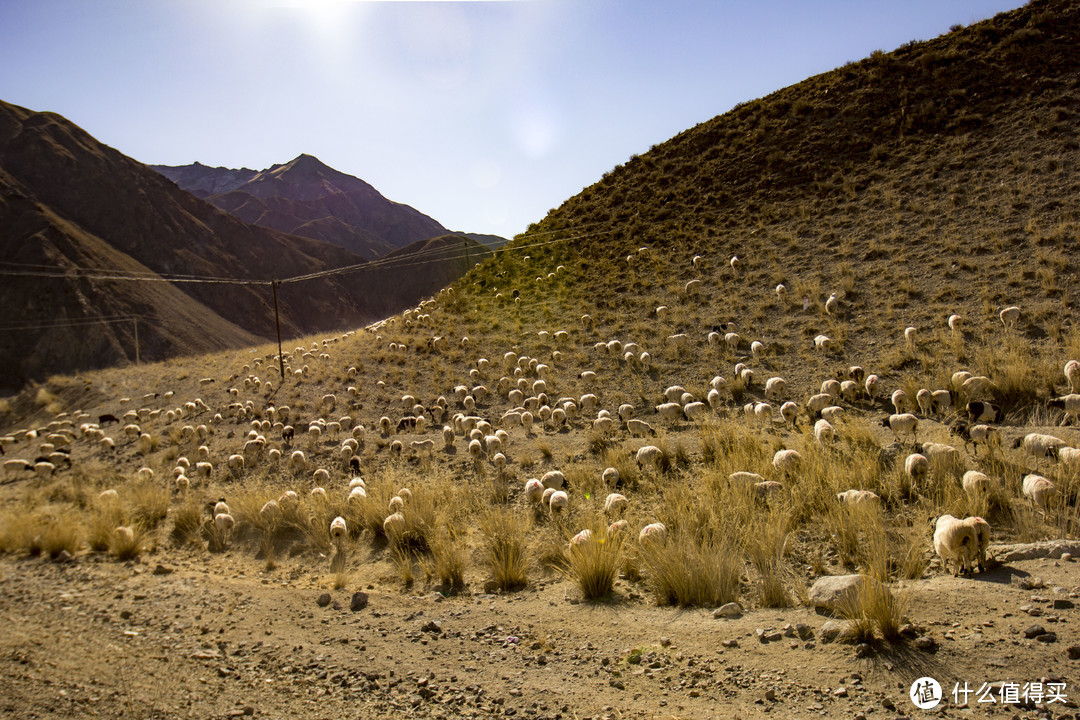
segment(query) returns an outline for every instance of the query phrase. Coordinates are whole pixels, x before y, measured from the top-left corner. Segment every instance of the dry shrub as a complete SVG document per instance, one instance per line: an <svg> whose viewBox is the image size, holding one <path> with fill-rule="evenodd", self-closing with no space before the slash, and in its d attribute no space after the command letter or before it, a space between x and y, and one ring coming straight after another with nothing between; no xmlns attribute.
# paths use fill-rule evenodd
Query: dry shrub
<svg viewBox="0 0 1080 720"><path fill-rule="evenodd" d="M480 519L480 529L485 541L483 552L484 562L491 571L494 580L501 590L510 590L525 587L528 583L529 557L527 547L527 539L532 524L528 518L509 509L499 508L492 508Z"/></svg>
<svg viewBox="0 0 1080 720"><path fill-rule="evenodd" d="M105 551L109 550L116 528L125 524L126 518L123 508L117 501L99 500L97 504L89 513L86 519L87 543L92 551Z"/></svg>
<svg viewBox="0 0 1080 720"><path fill-rule="evenodd" d="M390 558L399 578L405 587L411 587L415 580L415 574L413 564L413 556L411 551L406 547L397 544L390 553Z"/></svg>
<svg viewBox="0 0 1080 720"><path fill-rule="evenodd" d="M603 598L611 592L618 576L623 554L622 541L620 537L608 538L604 527L591 528L592 537L584 542L570 545L568 551L569 568L567 572L578 586L586 600L593 600Z"/></svg>
<svg viewBox="0 0 1080 720"><path fill-rule="evenodd" d="M135 483L124 492L124 497L128 502L129 508L128 512L131 522L138 524L149 530L156 527L167 517L169 501L169 491L159 484L150 481Z"/></svg>
<svg viewBox="0 0 1080 720"><path fill-rule="evenodd" d="M199 541L200 535L206 519L203 508L199 502L193 498L189 498L181 504L175 507L172 512L173 522L173 527L171 531L171 537L174 544L178 546L188 545Z"/></svg>
<svg viewBox="0 0 1080 720"><path fill-rule="evenodd" d="M108 553L121 562L135 559L145 550L145 546L149 538L146 529L140 525L134 524L129 526L132 531L130 535L117 532L117 527L113 528L108 546Z"/></svg>
<svg viewBox="0 0 1080 720"><path fill-rule="evenodd" d="M775 510L763 515L746 528L742 543L744 551L757 573L757 590L760 604L765 607L788 607L792 602L788 591L786 582L791 572L784 560L791 521L789 514L781 510Z"/></svg>
<svg viewBox="0 0 1080 720"><path fill-rule="evenodd" d="M445 526L442 526L428 536L435 574L443 585L450 588L460 588L464 586L464 575L468 562L467 536L461 530Z"/></svg>
<svg viewBox="0 0 1080 720"><path fill-rule="evenodd" d="M849 622L846 634L857 640L865 642L873 642L876 629L886 641L894 642L898 640L908 600L908 594L894 595L887 586L869 578L858 585L857 591L847 593L841 600L837 607L838 613Z"/></svg>
<svg viewBox="0 0 1080 720"><path fill-rule="evenodd" d="M46 554L55 559L61 552L66 551L71 555L76 554L83 544L84 531L81 514L70 508L48 508L35 513L31 518L32 524L20 532L26 533L23 537L27 543L26 549L31 555Z"/></svg>
<svg viewBox="0 0 1080 720"><path fill-rule="evenodd" d="M737 598L742 565L740 555L731 544L715 539L704 540L685 532L670 533L666 541L650 540L641 547L640 556L647 583L658 604L667 605L711 607L733 601Z"/></svg>

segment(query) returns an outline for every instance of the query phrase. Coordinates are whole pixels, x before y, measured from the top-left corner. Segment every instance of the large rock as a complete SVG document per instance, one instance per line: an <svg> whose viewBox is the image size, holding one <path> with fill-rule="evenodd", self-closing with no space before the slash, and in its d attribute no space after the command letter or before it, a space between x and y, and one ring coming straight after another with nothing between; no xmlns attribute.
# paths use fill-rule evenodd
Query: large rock
<svg viewBox="0 0 1080 720"><path fill-rule="evenodd" d="M832 612L837 610L844 597L858 593L864 585L884 589L880 582L870 576L854 574L841 576L827 576L819 578L810 589L809 594L810 603L816 608L820 608Z"/></svg>

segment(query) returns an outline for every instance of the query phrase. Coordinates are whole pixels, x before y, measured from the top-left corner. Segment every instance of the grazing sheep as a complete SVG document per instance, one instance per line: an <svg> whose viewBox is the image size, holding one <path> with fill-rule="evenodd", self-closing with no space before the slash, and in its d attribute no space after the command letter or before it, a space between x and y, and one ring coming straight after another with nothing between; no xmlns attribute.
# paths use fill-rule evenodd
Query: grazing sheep
<svg viewBox="0 0 1080 720"><path fill-rule="evenodd" d="M904 335L906 344L909 348L914 347L917 334L917 328L910 326L905 328Z"/></svg>
<svg viewBox="0 0 1080 720"><path fill-rule="evenodd" d="M995 445L1000 446L1001 442L1001 436L999 431L986 424L969 425L965 423L957 423L950 427L950 432L961 437L965 442L965 448L970 442L973 446L976 457L979 444L985 445L991 450Z"/></svg>
<svg viewBox="0 0 1080 720"><path fill-rule="evenodd" d="M658 542L663 543L666 539L666 527L663 523L657 522L646 525L639 533L638 538L639 543L644 544L648 542Z"/></svg>
<svg viewBox="0 0 1080 720"><path fill-rule="evenodd" d="M827 353L832 349L833 341L827 335L821 334L814 338L814 344L815 348Z"/></svg>
<svg viewBox="0 0 1080 720"><path fill-rule="evenodd" d="M767 380L765 384L765 397L769 399L780 399L786 394L787 388L786 381L780 377L772 377Z"/></svg>
<svg viewBox="0 0 1080 720"><path fill-rule="evenodd" d="M871 374L866 377L864 387L868 398L872 403L877 396L879 384L879 377L875 374Z"/></svg>
<svg viewBox="0 0 1080 720"><path fill-rule="evenodd" d="M753 403L753 413L758 423L767 426L772 425L773 409L770 404L762 402Z"/></svg>
<svg viewBox="0 0 1080 720"><path fill-rule="evenodd" d="M908 413L896 413L889 416L882 421L882 426L890 428L899 441L901 435L911 435L913 442L917 436L918 419L915 415Z"/></svg>
<svg viewBox="0 0 1080 720"><path fill-rule="evenodd" d="M947 322L948 326L953 332L957 332L961 329L963 321L962 316L957 314L953 314L949 316L949 317Z"/></svg>
<svg viewBox="0 0 1080 720"><path fill-rule="evenodd" d="M195 465L196 474L203 479L208 479L212 476L213 470L213 465L208 462L197 462Z"/></svg>
<svg viewBox="0 0 1080 720"><path fill-rule="evenodd" d="M1048 479L1040 475L1034 474L1029 474L1024 477L1022 483L1022 493L1027 498L1038 508L1045 511L1047 504L1055 490L1055 484Z"/></svg>
<svg viewBox="0 0 1080 720"><path fill-rule="evenodd" d="M629 500L623 495L616 493L611 493L605 498L604 507L604 513L607 515L621 515L629 508Z"/></svg>
<svg viewBox="0 0 1080 720"><path fill-rule="evenodd" d="M928 416L931 414L933 407L933 397L931 391L925 388L922 388L917 391L916 397L916 401L923 416Z"/></svg>
<svg viewBox="0 0 1080 720"><path fill-rule="evenodd" d="M1018 438L1013 445L1014 449L1023 446L1026 455L1035 458L1036 462L1040 459L1046 457L1056 460L1058 449L1067 445L1064 441L1054 436L1036 433L1029 433L1022 438Z"/></svg>
<svg viewBox="0 0 1080 720"><path fill-rule="evenodd" d="M742 264L741 260L736 256L732 256L729 262L730 266L733 271L738 272Z"/></svg>
<svg viewBox="0 0 1080 720"><path fill-rule="evenodd" d="M544 493L545 489L541 481L535 478L529 478L525 484L525 494L527 498L531 503L536 504L540 502Z"/></svg>
<svg viewBox="0 0 1080 720"><path fill-rule="evenodd" d="M932 468L940 472L949 473L960 476L964 468L964 464L960 452L953 446L941 443L927 442L922 444L922 454L926 456Z"/></svg>
<svg viewBox="0 0 1080 720"><path fill-rule="evenodd" d="M540 481L544 488L552 488L559 490L566 486L566 479L563 472L556 470L546 472L541 478Z"/></svg>
<svg viewBox="0 0 1080 720"><path fill-rule="evenodd" d="M991 481L987 475L979 471L971 470L964 473L962 480L962 486L966 493L973 498L982 497L989 495L992 489Z"/></svg>
<svg viewBox="0 0 1080 720"><path fill-rule="evenodd" d="M961 388L969 400L975 400L980 398L994 389L994 385L990 378L983 376L973 376L968 378L962 383Z"/></svg>
<svg viewBox="0 0 1080 720"><path fill-rule="evenodd" d="M921 454L916 453L908 456L905 461L905 471L912 480L912 484L918 486L924 481L929 472L930 465L927 457Z"/></svg>
<svg viewBox="0 0 1080 720"><path fill-rule="evenodd" d="M829 315L835 315L839 308L839 303L835 293L829 296L824 305L825 312Z"/></svg>
<svg viewBox="0 0 1080 720"><path fill-rule="evenodd" d="M782 449L775 453L773 459L773 465L776 471L783 476L791 475L799 469L802 459L801 455L795 450L791 449Z"/></svg>
<svg viewBox="0 0 1080 720"><path fill-rule="evenodd" d="M977 557L978 549L978 538L976 529L951 515L943 515L936 520L933 539L935 551L942 560L944 571L949 572L949 563L953 562L955 566L954 576L958 576L963 572L970 572L972 561Z"/></svg>
<svg viewBox="0 0 1080 720"><path fill-rule="evenodd" d="M724 335L724 342L729 351L733 353L737 351L741 340L741 336L734 332L729 332Z"/></svg>
<svg viewBox="0 0 1080 720"><path fill-rule="evenodd" d="M745 471L736 471L728 475L728 483L729 487L735 490L744 491L764 482L765 478L759 474Z"/></svg>
<svg viewBox="0 0 1080 720"><path fill-rule="evenodd" d="M399 542L405 532L406 526L405 516L400 512L394 512L385 518L383 522L383 531L387 538L393 543Z"/></svg>
<svg viewBox="0 0 1080 720"><path fill-rule="evenodd" d="M765 355L766 349L765 345L760 341L753 341L750 347L751 353L755 359L760 360Z"/></svg>
<svg viewBox="0 0 1080 720"><path fill-rule="evenodd" d="M1048 406L1054 408L1064 410L1064 416L1061 424L1065 425L1071 418L1080 422L1080 394L1072 393L1061 397L1053 398L1048 401Z"/></svg>
<svg viewBox="0 0 1080 720"><path fill-rule="evenodd" d="M822 382L820 393L823 394L829 395L832 400L835 401L839 399L841 394L841 386L840 382L834 379L828 379Z"/></svg>
<svg viewBox="0 0 1080 720"><path fill-rule="evenodd" d="M835 436L834 426L825 419L820 419L815 423L814 430L814 437L819 446L825 447L832 443Z"/></svg>
<svg viewBox="0 0 1080 720"><path fill-rule="evenodd" d="M780 494L783 489L783 485L780 481L771 480L762 482L756 483L751 487L756 501L767 503L771 498Z"/></svg>
<svg viewBox="0 0 1080 720"><path fill-rule="evenodd" d="M1074 359L1068 361L1064 367L1064 374L1072 393L1077 393L1080 389L1080 362Z"/></svg>
<svg viewBox="0 0 1080 720"><path fill-rule="evenodd" d="M784 422L789 425L794 426L797 420L798 412L799 408L797 404L791 401L787 401L782 404L779 409L779 413Z"/></svg>
<svg viewBox="0 0 1080 720"><path fill-rule="evenodd" d="M662 416L666 420L670 422L676 422L684 417L683 406L676 402L668 402L656 406L656 412Z"/></svg>
<svg viewBox="0 0 1080 720"><path fill-rule="evenodd" d="M631 419L626 422L627 429L630 435L634 437L642 437L648 435L655 435L656 433L653 427L647 422L637 419Z"/></svg>
<svg viewBox="0 0 1080 720"><path fill-rule="evenodd" d="M811 419L816 419L825 408L832 405L832 397L825 393L820 393L810 397L805 404L805 408Z"/></svg>
<svg viewBox="0 0 1080 720"><path fill-rule="evenodd" d="M565 491L559 490L555 490L551 495L548 501L548 509L550 514L554 515L563 512L568 506L568 495Z"/></svg>
<svg viewBox="0 0 1080 720"><path fill-rule="evenodd" d="M862 506L880 508L881 504L881 498L875 493L871 491L854 489L851 489L843 492L837 493L837 499L843 504L854 507Z"/></svg>
<svg viewBox="0 0 1080 720"><path fill-rule="evenodd" d="M1021 311L1019 307L1015 306L1011 306L1003 309L999 314L999 318L1007 330L1012 330L1019 320Z"/></svg>
<svg viewBox="0 0 1080 720"><path fill-rule="evenodd" d="M1003 418L1002 408L998 405L982 401L973 401L966 404L966 411L971 421L977 423L993 423Z"/></svg>
<svg viewBox="0 0 1080 720"><path fill-rule="evenodd" d="M853 380L845 380L840 383L840 397L846 402L853 404L857 401L860 394L860 388L859 383Z"/></svg>
<svg viewBox="0 0 1080 720"><path fill-rule="evenodd" d="M663 456L662 450L658 447L650 445L640 447L636 452L635 457L637 463L642 469L649 470L655 470L658 466Z"/></svg>
<svg viewBox="0 0 1080 720"><path fill-rule="evenodd" d="M788 293L788 289L785 285L781 283L776 286L775 291L777 297L779 301L783 302L786 298Z"/></svg>
<svg viewBox="0 0 1080 720"><path fill-rule="evenodd" d="M976 550L975 554L978 568L980 572L984 572L986 568L986 554L990 541L991 528L988 522L981 517L972 516L960 521L973 529L976 536Z"/></svg>
<svg viewBox="0 0 1080 720"><path fill-rule="evenodd" d="M943 414L951 408L953 404L953 395L952 391L946 389L936 390L931 392L931 409L934 414Z"/></svg>
<svg viewBox="0 0 1080 720"><path fill-rule="evenodd" d="M708 416L708 406L702 402L692 402L683 406L682 410L687 419L691 421L703 420Z"/></svg>
<svg viewBox="0 0 1080 720"><path fill-rule="evenodd" d="M347 534L347 528L345 518L338 516L331 522L329 532L331 538L336 542L345 538Z"/></svg>
<svg viewBox="0 0 1080 720"><path fill-rule="evenodd" d="M910 405L908 397L905 391L901 389L897 389L891 396L891 402L894 408L895 414L903 414Z"/></svg>

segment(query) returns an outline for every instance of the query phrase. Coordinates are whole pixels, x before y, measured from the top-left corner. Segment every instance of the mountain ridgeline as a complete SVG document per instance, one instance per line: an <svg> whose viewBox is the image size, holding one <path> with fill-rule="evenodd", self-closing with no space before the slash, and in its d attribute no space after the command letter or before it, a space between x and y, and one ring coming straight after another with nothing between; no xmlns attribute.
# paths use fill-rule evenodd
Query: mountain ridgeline
<svg viewBox="0 0 1080 720"><path fill-rule="evenodd" d="M246 169L211 168L197 163L185 166L151 166L181 187L248 223L334 244L367 259L373 259L402 248L411 243L449 234L448 230L436 221L407 205L390 201L364 181L329 167L310 155L302 154L293 160L259 172Z"/></svg>
<svg viewBox="0 0 1080 720"><path fill-rule="evenodd" d="M0 272L5 273L0 289L6 320L0 328L0 386L8 390L52 374L140 360L152 360L252 344L275 337L275 314L269 281L348 267L354 270L281 286L278 295L282 335L286 337L357 326L396 311L437 290L466 269L464 257L480 258L487 249L474 241L448 234L436 223L430 227L441 239L422 238L415 247L394 248L405 255L433 243L446 251L436 261L416 265L400 260L365 271L366 259L334 244L249 224L180 189L164 176L104 145L58 114L37 112L0 101Z"/></svg>

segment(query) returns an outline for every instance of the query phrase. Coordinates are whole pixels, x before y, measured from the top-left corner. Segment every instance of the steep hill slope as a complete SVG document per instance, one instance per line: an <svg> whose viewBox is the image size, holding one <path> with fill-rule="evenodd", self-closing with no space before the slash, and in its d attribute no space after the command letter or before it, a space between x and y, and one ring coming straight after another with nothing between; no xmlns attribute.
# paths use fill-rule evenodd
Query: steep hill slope
<svg viewBox="0 0 1080 720"><path fill-rule="evenodd" d="M436 221L407 205L390 201L364 181L331 168L310 155L303 154L288 163L277 165L260 172L206 167L198 164L186 166L150 166L175 181L182 188L193 192L244 221L289 233L330 242L369 259L388 253L414 242L446 234L447 230Z"/></svg>

